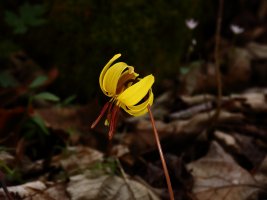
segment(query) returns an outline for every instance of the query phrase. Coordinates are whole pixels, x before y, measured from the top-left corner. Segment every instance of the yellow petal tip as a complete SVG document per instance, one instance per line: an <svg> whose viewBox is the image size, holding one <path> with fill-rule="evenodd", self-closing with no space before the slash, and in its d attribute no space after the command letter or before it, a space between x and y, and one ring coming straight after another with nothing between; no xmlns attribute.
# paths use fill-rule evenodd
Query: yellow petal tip
<svg viewBox="0 0 267 200"><path fill-rule="evenodd" d="M119 59L117 58L121 57L121 53L117 53L119 54L115 54L114 57L115 59Z"/></svg>

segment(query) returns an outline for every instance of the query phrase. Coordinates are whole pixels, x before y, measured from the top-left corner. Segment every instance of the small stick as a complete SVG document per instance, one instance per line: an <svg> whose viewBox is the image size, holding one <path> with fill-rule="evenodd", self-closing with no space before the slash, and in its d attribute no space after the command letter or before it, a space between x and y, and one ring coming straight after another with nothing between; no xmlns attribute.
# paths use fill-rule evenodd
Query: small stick
<svg viewBox="0 0 267 200"><path fill-rule="evenodd" d="M162 150L160 141L157 130L156 128L154 119L153 114L152 114L150 105L147 106L150 117L154 132L154 136L156 141L157 146L160 156L164 172L168 188L170 199L170 200L174 200L174 195L171 183L170 178L167 167Z"/></svg>
<svg viewBox="0 0 267 200"><path fill-rule="evenodd" d="M223 11L223 6L224 0L219 0L219 4L217 20L217 24L215 36L215 48L214 52L215 66L216 75L217 91L217 108L215 113L213 117L213 122L216 121L220 114L222 101L222 83L220 67L220 36L222 19Z"/></svg>

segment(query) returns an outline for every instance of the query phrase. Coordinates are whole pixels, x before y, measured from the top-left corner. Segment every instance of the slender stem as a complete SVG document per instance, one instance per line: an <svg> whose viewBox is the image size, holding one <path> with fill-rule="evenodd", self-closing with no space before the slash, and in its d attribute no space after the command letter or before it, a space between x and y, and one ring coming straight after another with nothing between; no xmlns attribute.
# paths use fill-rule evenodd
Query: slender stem
<svg viewBox="0 0 267 200"><path fill-rule="evenodd" d="M154 132L154 135L158 149L164 172L167 184L170 198L170 200L174 200L174 195L171 183L170 178L167 167L164 157L163 152L161 146L160 140L158 134L155 124L154 118L152 113L151 110L150 105L147 106L150 117Z"/></svg>
<svg viewBox="0 0 267 200"><path fill-rule="evenodd" d="M217 91L217 109L214 115L213 120L216 121L216 120L219 116L221 108L222 90L222 84L220 68L220 53L219 49L220 45L220 38L221 26L223 11L223 6L224 0L219 0L219 6L218 10L217 23L215 39L215 48L214 52L215 66L216 73Z"/></svg>

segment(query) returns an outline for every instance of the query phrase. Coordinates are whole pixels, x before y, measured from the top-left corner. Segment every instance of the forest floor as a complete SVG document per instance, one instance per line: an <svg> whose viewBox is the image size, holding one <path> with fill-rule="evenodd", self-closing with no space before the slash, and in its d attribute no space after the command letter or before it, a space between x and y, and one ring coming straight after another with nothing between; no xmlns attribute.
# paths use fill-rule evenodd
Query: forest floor
<svg viewBox="0 0 267 200"><path fill-rule="evenodd" d="M46 73L42 72L31 74L37 78L21 87L4 88L0 90L2 108L0 109L1 151L0 149L1 184L9 191L0 190L0 198L4 199L9 193L9 199L148 199L168 199L168 191L153 133L153 129L148 115L137 118L128 117L122 113L113 140L109 141L107 135L108 130L101 121L94 131L90 128L91 124L97 116L101 109L96 100L86 105L70 105L71 98L59 103L55 95L43 91L54 79L58 71L52 70ZM230 55L226 54L230 60L222 76L222 83L225 94L220 98L221 105L218 111L218 97L212 93L217 88L213 63L206 63L200 67L191 69L187 74L180 77L178 90L175 81L167 80L162 83L167 86L155 99L152 109L171 179L176 199L223 200L260 200L267 199L267 88L263 85L266 77L267 47L256 43L250 43L244 48L234 48Z"/></svg>

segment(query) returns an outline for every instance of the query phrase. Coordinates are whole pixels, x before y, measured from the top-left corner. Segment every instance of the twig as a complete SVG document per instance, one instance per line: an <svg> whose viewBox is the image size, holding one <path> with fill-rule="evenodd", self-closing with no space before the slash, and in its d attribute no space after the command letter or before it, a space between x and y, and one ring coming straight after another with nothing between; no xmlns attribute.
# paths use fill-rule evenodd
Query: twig
<svg viewBox="0 0 267 200"><path fill-rule="evenodd" d="M157 146L160 156L164 172L168 188L169 194L171 200L174 200L174 195L171 183L170 178L167 167L162 150L160 141L157 130L155 124L154 118L152 113L151 110L150 105L147 106L151 121L153 127L154 135L156 142Z"/></svg>
<svg viewBox="0 0 267 200"><path fill-rule="evenodd" d="M215 66L216 75L217 89L217 108L215 113L213 117L213 122L215 122L220 114L222 101L222 84L220 68L220 46L220 38L221 26L223 10L223 6L224 0L219 0L219 7L217 19L217 23L215 39L215 48L214 52Z"/></svg>

